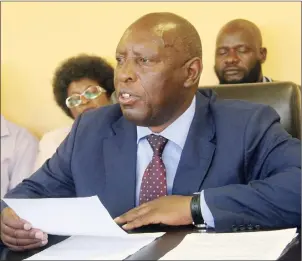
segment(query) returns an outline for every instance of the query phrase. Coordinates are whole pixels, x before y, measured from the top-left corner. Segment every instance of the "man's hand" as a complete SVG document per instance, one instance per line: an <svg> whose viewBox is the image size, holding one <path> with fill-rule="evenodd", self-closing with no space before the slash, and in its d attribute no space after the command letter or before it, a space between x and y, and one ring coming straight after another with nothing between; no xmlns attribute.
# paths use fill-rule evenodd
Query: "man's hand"
<svg viewBox="0 0 302 261"><path fill-rule="evenodd" d="M172 196L167 196L161 197L147 203L141 205L116 218L115 221L119 224L125 224L121 227L127 230L129 230L140 227L144 225L154 224L158 224L160 223L168 225L185 225L192 224L192 219L190 207L190 202L193 196L178 196L174 195Z"/></svg>
<svg viewBox="0 0 302 261"><path fill-rule="evenodd" d="M9 208L5 208L1 213L1 239L4 244L11 249L15 251L20 251L32 249L36 248L41 247L47 244L48 240L48 235L37 229L33 229L31 225L26 221L18 217L14 211Z"/></svg>

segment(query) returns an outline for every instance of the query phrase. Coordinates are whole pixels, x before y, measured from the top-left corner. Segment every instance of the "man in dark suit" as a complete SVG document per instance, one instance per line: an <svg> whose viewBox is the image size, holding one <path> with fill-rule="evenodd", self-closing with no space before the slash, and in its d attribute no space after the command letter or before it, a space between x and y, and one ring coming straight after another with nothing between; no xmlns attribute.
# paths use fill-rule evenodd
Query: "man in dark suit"
<svg viewBox="0 0 302 261"><path fill-rule="evenodd" d="M262 65L265 61L267 56L267 49L262 44L262 37L259 28L253 23L247 20L241 19L236 19L229 22L222 27L218 34L216 41L215 60L215 64L214 68L216 75L219 80L220 84L254 83L259 82L273 82L270 77L263 76L262 69Z"/></svg>
<svg viewBox="0 0 302 261"><path fill-rule="evenodd" d="M197 91L199 79L202 71L202 51L200 38L196 30L187 20L170 13L153 13L142 17L128 28L122 37L116 50L115 86L119 103L93 111L86 112L76 120L70 133L54 155L38 171L5 196L15 198L56 197L81 197L97 195L114 219L127 230L145 225L159 223L170 225L203 224L219 232L300 226L300 186L301 180L300 141L291 137L281 126L277 113L271 107L240 101L216 101L214 92ZM31 249L47 244L47 234L32 228L28 222L19 219L13 211L4 205L1 216L1 238L6 245L15 250Z"/></svg>

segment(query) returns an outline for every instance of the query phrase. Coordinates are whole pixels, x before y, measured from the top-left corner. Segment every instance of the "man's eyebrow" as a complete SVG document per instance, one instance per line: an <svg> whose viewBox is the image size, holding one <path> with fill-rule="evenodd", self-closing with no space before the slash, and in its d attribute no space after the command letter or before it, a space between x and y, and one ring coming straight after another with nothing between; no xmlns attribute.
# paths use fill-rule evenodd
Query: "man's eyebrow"
<svg viewBox="0 0 302 261"><path fill-rule="evenodd" d="M249 44L245 43L238 43L240 44L232 45L221 45L216 47L216 49L231 48L246 47L252 48L251 47Z"/></svg>
<svg viewBox="0 0 302 261"><path fill-rule="evenodd" d="M138 55L136 56L145 55L153 56L158 55L159 52L158 47L154 46L150 46L143 44L139 44L141 45L134 46L132 49L133 54Z"/></svg>
<svg viewBox="0 0 302 261"><path fill-rule="evenodd" d="M126 53L126 51L124 50L116 50L115 55L122 55Z"/></svg>

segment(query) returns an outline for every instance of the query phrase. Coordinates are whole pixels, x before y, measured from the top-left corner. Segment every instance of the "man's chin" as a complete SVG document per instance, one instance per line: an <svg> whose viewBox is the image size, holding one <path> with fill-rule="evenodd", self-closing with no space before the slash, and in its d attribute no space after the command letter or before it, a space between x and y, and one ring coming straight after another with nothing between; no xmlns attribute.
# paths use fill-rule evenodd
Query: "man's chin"
<svg viewBox="0 0 302 261"><path fill-rule="evenodd" d="M234 77L234 78L229 77L231 78L220 78L219 81L220 84L237 84L244 83L244 77L239 78L235 77L237 78Z"/></svg>
<svg viewBox="0 0 302 261"><path fill-rule="evenodd" d="M224 77L220 79L220 84L239 84L244 82L244 77Z"/></svg>
<svg viewBox="0 0 302 261"><path fill-rule="evenodd" d="M223 80L225 81L220 81L220 84L239 84L244 83L240 80L233 80L227 81Z"/></svg>
<svg viewBox="0 0 302 261"><path fill-rule="evenodd" d="M138 126L148 126L148 118L145 113L142 112L137 109L129 108L122 108L123 116L129 121L133 123Z"/></svg>

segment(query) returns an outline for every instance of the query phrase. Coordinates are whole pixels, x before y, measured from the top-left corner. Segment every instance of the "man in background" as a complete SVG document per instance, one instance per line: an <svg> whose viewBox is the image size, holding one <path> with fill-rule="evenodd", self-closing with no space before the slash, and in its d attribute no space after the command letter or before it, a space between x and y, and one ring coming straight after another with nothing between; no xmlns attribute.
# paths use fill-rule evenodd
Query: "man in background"
<svg viewBox="0 0 302 261"><path fill-rule="evenodd" d="M263 75L262 70L262 65L265 61L267 56L267 49L262 46L262 37L259 28L253 23L247 20L241 19L236 19L225 24L219 32L216 40L215 61L214 69L220 84L231 84L265 82L272 82L272 79Z"/></svg>
<svg viewBox="0 0 302 261"><path fill-rule="evenodd" d="M29 177L32 173L38 150L38 140L25 129L12 123L8 121L1 115L1 198L10 190L14 188L24 179Z"/></svg>

